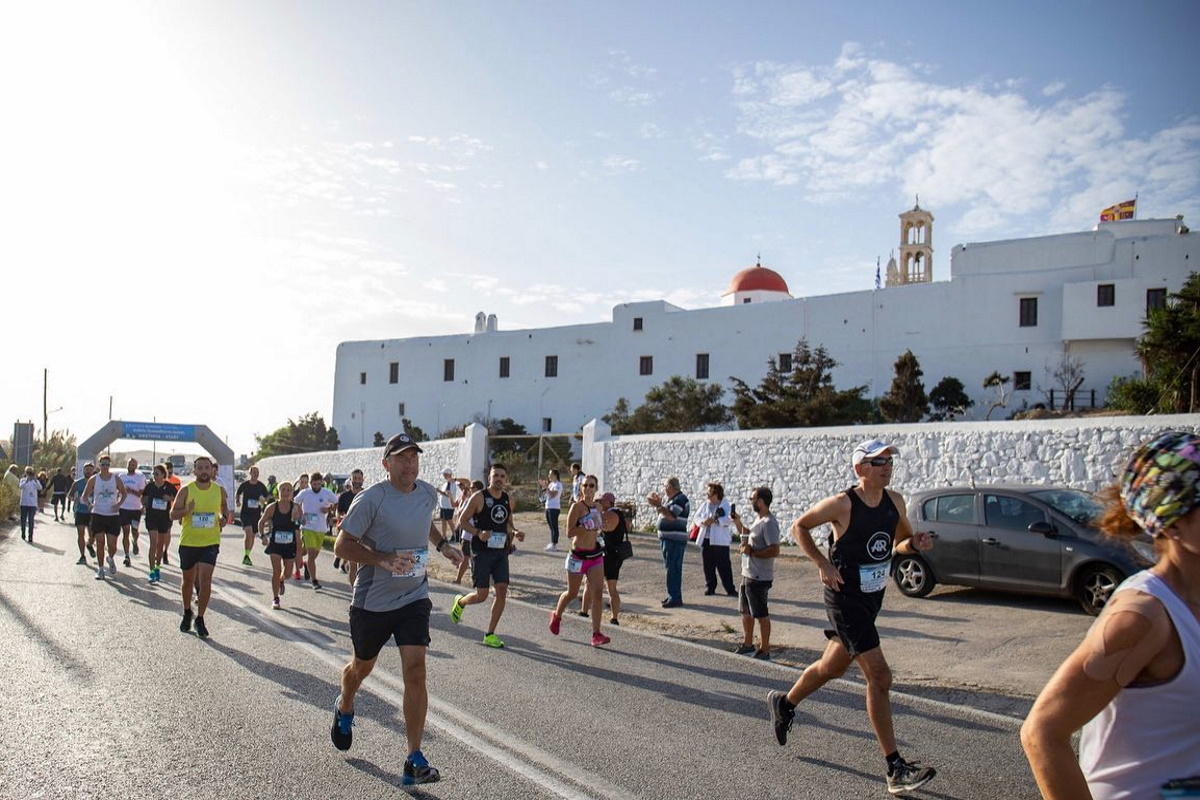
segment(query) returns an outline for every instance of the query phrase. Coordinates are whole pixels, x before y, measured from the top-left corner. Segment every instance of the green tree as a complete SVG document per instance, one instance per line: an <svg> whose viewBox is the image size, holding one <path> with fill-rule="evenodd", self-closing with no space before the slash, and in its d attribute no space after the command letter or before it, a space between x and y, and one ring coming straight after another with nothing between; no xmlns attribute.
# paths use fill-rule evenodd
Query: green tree
<svg viewBox="0 0 1200 800"><path fill-rule="evenodd" d="M612 413L604 417L616 434L668 432L706 430L728 426L732 417L729 409L720 402L725 390L718 384L703 384L691 378L673 376L662 384L649 390L643 403L631 413L627 413L628 403L621 397Z"/></svg>
<svg viewBox="0 0 1200 800"><path fill-rule="evenodd" d="M412 423L410 419L402 416L402 424L403 432L410 436L414 441L420 442L429 440L429 438L422 428Z"/></svg>
<svg viewBox="0 0 1200 800"><path fill-rule="evenodd" d="M312 412L295 421L289 418L286 425L262 437L256 436L259 451L253 455L253 461L277 455L289 455L300 453L333 450L338 450L340 443L336 429L327 427L320 413Z"/></svg>
<svg viewBox="0 0 1200 800"><path fill-rule="evenodd" d="M808 427L853 424L870 420L872 413L872 403L865 396L866 385L839 391L833 384L831 372L838 364L821 345L812 350L805 339L800 339L792 355L792 369L789 374L781 371L774 357L768 359L768 370L758 387L752 388L741 379L731 376L735 398L732 409L739 428Z"/></svg>
<svg viewBox="0 0 1200 800"><path fill-rule="evenodd" d="M1144 332L1136 347L1137 354L1142 363L1146 380L1157 389L1158 397L1153 410L1163 413L1193 413L1200 410L1200 274L1193 272L1188 275L1180 292L1170 294L1164 307L1151 311L1143 322Z"/></svg>
<svg viewBox="0 0 1200 800"><path fill-rule="evenodd" d="M928 413L930 405L921 378L923 372L916 357L911 350L906 350L896 361L894 365L895 374L889 391L879 399L879 409L885 420L889 422L909 423L918 422Z"/></svg>
<svg viewBox="0 0 1200 800"><path fill-rule="evenodd" d="M929 417L930 421L951 421L975 404L966 394L964 384L957 378L950 376L945 376L929 393L929 401L933 410Z"/></svg>
<svg viewBox="0 0 1200 800"><path fill-rule="evenodd" d="M382 432L376 431L373 436L373 447L381 447L386 444L386 440Z"/></svg>

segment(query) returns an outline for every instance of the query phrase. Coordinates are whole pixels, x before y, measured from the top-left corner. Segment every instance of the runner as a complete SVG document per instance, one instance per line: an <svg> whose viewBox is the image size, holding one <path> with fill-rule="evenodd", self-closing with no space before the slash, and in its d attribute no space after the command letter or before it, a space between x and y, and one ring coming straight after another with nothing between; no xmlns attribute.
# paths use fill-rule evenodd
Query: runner
<svg viewBox="0 0 1200 800"><path fill-rule="evenodd" d="M488 488L475 493L462 511L459 521L464 532L472 534L472 573L475 592L468 596L456 595L451 611L451 620L456 624L460 622L465 607L485 602L488 596L490 583L494 583L496 596L493 602L488 629L483 639L484 645L501 649L505 643L494 633L505 608L509 577L509 554L513 548L513 538L524 542L525 534L514 528L509 495L503 490L508 480L506 466L497 463L491 466Z"/></svg>
<svg viewBox="0 0 1200 800"><path fill-rule="evenodd" d="M273 610L281 607L280 598L285 592L287 576L290 572L297 556L297 536L301 510L293 500L293 487L289 481L278 485L279 500L270 503L262 514L258 524L258 530L262 537L265 552L270 556L272 568Z"/></svg>
<svg viewBox="0 0 1200 800"><path fill-rule="evenodd" d="M482 491L485 487L481 480L472 482L464 478L459 478L459 502L455 514L455 524L461 543L463 558L458 568L455 584L461 585L466 572L471 563L471 547L472 535L461 527L461 512L469 502L475 492Z"/></svg>
<svg viewBox="0 0 1200 800"><path fill-rule="evenodd" d="M171 510L171 520L181 521L181 534L178 553L182 573L181 590L184 610L179 631L186 633L192 629L193 621L192 603L194 586L198 586L198 608L194 618L195 632L201 638L207 638L209 634L204 617L211 594L212 576L219 552L221 531L229 514L228 497L224 488L214 482L212 474L213 462L206 456L198 456L193 463L194 482L181 489Z"/></svg>
<svg viewBox="0 0 1200 800"><path fill-rule="evenodd" d="M359 579L355 584L350 611L350 627L354 653L341 674L341 692L335 703L331 740L340 751L351 747L355 694L373 668L379 653L390 638L399 648L402 665L404 725L408 748L402 779L405 786L439 781L441 773L429 764L421 749L428 702L425 664L431 607L426 569L431 544L456 566L461 556L438 531L430 519L438 501L434 486L418 479L420 447L406 434L399 434L388 440L382 461L389 477L358 494L342 521L334 552L345 560L361 564Z"/></svg>
<svg viewBox="0 0 1200 800"><path fill-rule="evenodd" d="M329 532L328 517L330 510L336 508L338 499L336 495L324 486L323 474L314 471L309 477L309 487L296 494L295 502L301 507L301 536L306 558L306 568L313 588L318 590L322 588L317 576L316 560L323 546L325 535Z"/></svg>
<svg viewBox="0 0 1200 800"><path fill-rule="evenodd" d="M355 496L363 490L364 480L364 472L360 469L356 469L351 472L348 488L338 496L337 517L338 525L348 511ZM355 562L346 561L335 555L333 565L335 569L339 568L348 573L351 587L357 578L358 566Z"/></svg>
<svg viewBox="0 0 1200 800"><path fill-rule="evenodd" d="M97 580L104 580L105 547L109 555L107 559L109 575L116 575L115 554L121 529L119 509L126 499L126 491L121 478L110 472L111 458L107 453L99 457L99 471L88 479L79 501L90 508L90 526L94 536L97 565Z"/></svg>
<svg viewBox="0 0 1200 800"><path fill-rule="evenodd" d="M160 569L172 525L170 514L171 505L177 494L175 487L167 481L167 470L162 464L153 466L153 481L147 485L143 493L146 525L149 541L149 582L158 583L161 579Z"/></svg>
<svg viewBox="0 0 1200 800"><path fill-rule="evenodd" d="M79 556L77 564L86 566L88 562L85 553L85 547L95 557L93 537L90 526L90 510L88 505L82 501L82 494L89 480L96 470L93 462L87 462L84 466L84 477L77 480L73 483L69 497L73 503L75 524L77 528Z"/></svg>
<svg viewBox="0 0 1200 800"><path fill-rule="evenodd" d="M271 495L267 485L259 481L260 470L256 465L249 468L249 478L238 486L235 498L235 505L240 505L240 519L244 534L244 553L242 563L248 567L252 564L250 555L263 510Z"/></svg>
<svg viewBox="0 0 1200 800"><path fill-rule="evenodd" d="M179 490L183 487L180 478L174 474L174 469L171 460L164 461L167 473L167 482L171 484L175 488L177 497ZM171 532L168 530L162 552L161 565L169 565L169 550L170 546Z"/></svg>
<svg viewBox="0 0 1200 800"><path fill-rule="evenodd" d="M138 541L140 521L143 509L142 495L147 483L145 476L137 470L138 462L135 458L129 458L127 465L127 473L121 476L121 481L125 486L127 495L120 508L119 515L121 520L124 555L124 566L128 567L132 565L130 557L130 535L132 530L133 542L133 555L139 555Z"/></svg>
<svg viewBox="0 0 1200 800"><path fill-rule="evenodd" d="M63 474L61 466L50 479L51 497L55 521L67 522L67 496L72 484L72 479ZM59 508L61 504L62 512L60 517Z"/></svg>
<svg viewBox="0 0 1200 800"><path fill-rule="evenodd" d="M65 507L67 512L71 512L73 509L75 499L72 494L72 491L77 480L76 466L71 466L69 473L70 489L69 489Z"/></svg>
<svg viewBox="0 0 1200 800"><path fill-rule="evenodd" d="M293 485L294 498L309 487L309 475L306 473L299 476ZM298 558L294 563L294 579L299 582L302 578L301 571L301 563L304 558ZM308 568L304 565L304 579L308 579ZM297 545L302 549L302 542Z"/></svg>
<svg viewBox="0 0 1200 800"><path fill-rule="evenodd" d="M929 782L937 772L932 768L905 761L899 754L894 733L889 690L893 676L881 650L875 619L881 608L892 557L899 552L909 553L933 547L928 532L914 533L906 515L903 496L887 489L897 448L878 440L860 442L853 452L852 465L859 482L842 493L825 498L804 513L792 526L791 533L809 559L817 565L824 587L824 601L831 629L825 631L828 643L820 660L808 666L788 692L769 691L767 701L776 740L785 745L797 704L830 681L839 677L856 661L866 680L866 703L868 716L887 764L886 786L891 794L911 791ZM828 559L814 543L810 530L828 523L834 530Z"/></svg>
<svg viewBox="0 0 1200 800"><path fill-rule="evenodd" d="M601 630L603 571L605 550L598 540L602 533L603 523L602 509L594 502L599 480L593 475L586 475L582 483L579 500L573 503L568 513L567 534L573 545L565 563L567 574L567 589L559 595L555 609L551 614L549 629L554 636L559 635L563 613L572 600L578 595L583 578L587 576L586 603L591 612L592 635L591 640L592 647L599 647L612 641Z"/></svg>
<svg viewBox="0 0 1200 800"><path fill-rule="evenodd" d="M632 555L632 547L628 539L629 530L624 511L616 507L616 496L610 492L605 492L597 501L603 513L603 530L605 542L604 569L604 577L608 592L611 615L610 624L619 626L619 618L621 607L621 601L618 586L622 562Z"/></svg>
<svg viewBox="0 0 1200 800"><path fill-rule="evenodd" d="M275 475L268 475L267 488L273 500L279 498L278 490L278 486Z"/></svg>

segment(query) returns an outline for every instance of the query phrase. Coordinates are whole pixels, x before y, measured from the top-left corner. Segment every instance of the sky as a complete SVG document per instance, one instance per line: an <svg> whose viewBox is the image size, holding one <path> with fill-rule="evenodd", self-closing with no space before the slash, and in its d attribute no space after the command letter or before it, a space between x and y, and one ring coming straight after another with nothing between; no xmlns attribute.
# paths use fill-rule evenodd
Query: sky
<svg viewBox="0 0 1200 800"><path fill-rule="evenodd" d="M954 244L1089 230L1102 208L1138 195L1138 218L1183 216L1194 227L1200 220L1199 3L1191 1L958 3L684 2L337 2L208 0L196 2L7 3L1 12L4 120L0 133L0 250L8 333L0 405L0 438L20 419L85 438L112 418L207 425L239 453L253 453L257 437L315 410L331 420L335 350L341 341L470 333L476 311L497 314L500 330L608 321L614 304L661 298L688 309L716 305L733 274L758 260L783 275L795 297L873 288L876 263L900 245L898 214L919 202L933 213L934 280L947 279Z"/></svg>

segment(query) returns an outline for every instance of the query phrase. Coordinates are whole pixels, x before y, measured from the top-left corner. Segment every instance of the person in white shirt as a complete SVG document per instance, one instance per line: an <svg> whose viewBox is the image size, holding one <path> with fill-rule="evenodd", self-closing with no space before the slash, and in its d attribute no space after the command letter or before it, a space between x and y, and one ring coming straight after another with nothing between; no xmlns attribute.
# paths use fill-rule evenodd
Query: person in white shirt
<svg viewBox="0 0 1200 800"><path fill-rule="evenodd" d="M560 535L559 524L559 519L561 512L561 496L563 488L558 470L550 469L547 478L540 481L545 509L545 515L550 534L550 541L544 549L551 552L556 551Z"/></svg>
<svg viewBox="0 0 1200 800"><path fill-rule="evenodd" d="M295 503L301 507L301 534L307 558L307 568L313 588L320 589L321 585L317 578L316 559L322 549L325 537L329 530L328 517L330 510L337 507L337 496L324 485L323 475L319 472L313 472L309 477L309 487L296 494Z"/></svg>
<svg viewBox="0 0 1200 800"><path fill-rule="evenodd" d="M442 482L436 489L438 497L438 510L440 522L440 533L446 540L453 541L453 519L457 503L457 485L451 468L447 467L442 470Z"/></svg>
<svg viewBox="0 0 1200 800"><path fill-rule="evenodd" d="M133 545L132 555L139 555L138 539L140 522L143 510L143 501L142 496L147 483L146 477L138 469L138 461L134 458L130 458L127 463L127 473L121 476L121 480L126 490L126 496L119 509L122 531L122 543L125 556L123 564L127 567L131 566L130 551L130 535L132 531Z"/></svg>
<svg viewBox="0 0 1200 800"><path fill-rule="evenodd" d="M33 541L33 533L34 521L38 508L38 497L41 490L41 486L32 467L25 467L25 475L19 482L20 523L22 540ZM28 538L25 536L28 528Z"/></svg>
<svg viewBox="0 0 1200 800"><path fill-rule="evenodd" d="M705 595L715 595L718 575L727 595L736 597L739 593L733 581L729 550L732 539L730 505L725 499L723 486L718 483L708 483L706 487L706 502L698 504L693 516L693 524L700 528L696 543L702 548L702 562L706 585Z"/></svg>

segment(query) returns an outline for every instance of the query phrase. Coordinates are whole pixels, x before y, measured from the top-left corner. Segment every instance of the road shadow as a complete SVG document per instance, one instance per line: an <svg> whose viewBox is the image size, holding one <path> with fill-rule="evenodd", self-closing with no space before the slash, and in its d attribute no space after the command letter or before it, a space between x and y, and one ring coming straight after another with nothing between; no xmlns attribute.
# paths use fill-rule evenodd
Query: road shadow
<svg viewBox="0 0 1200 800"><path fill-rule="evenodd" d="M1034 612L1041 612L1080 616L1085 614L1076 599L1035 595L1025 595L980 588L948 586L938 588L928 596L919 600L923 603L944 604L951 607L983 605Z"/></svg>
<svg viewBox="0 0 1200 800"><path fill-rule="evenodd" d="M55 641L50 630L40 625L26 614L23 610L12 602L6 593L0 590L0 608L7 612L18 624L28 632L27 640L41 648L57 668L61 668L85 683L92 683L95 675L87 663L76 658L72 652Z"/></svg>

